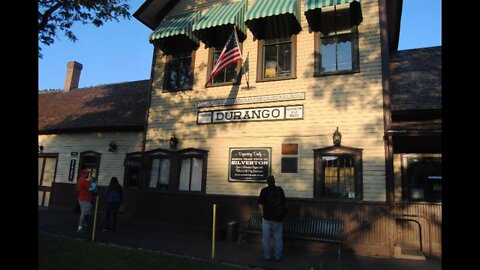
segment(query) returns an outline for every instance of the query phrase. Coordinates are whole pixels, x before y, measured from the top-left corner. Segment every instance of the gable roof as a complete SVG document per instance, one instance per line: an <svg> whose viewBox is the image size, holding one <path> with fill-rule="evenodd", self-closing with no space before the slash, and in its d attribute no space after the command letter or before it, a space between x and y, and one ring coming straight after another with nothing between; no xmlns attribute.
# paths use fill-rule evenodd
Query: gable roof
<svg viewBox="0 0 480 270"><path fill-rule="evenodd" d="M71 132L94 131L107 131L130 130L142 131L145 123L145 116L150 87L149 86L149 80L136 81L114 84L103 85L86 88L73 89L68 92L40 92L38 97L39 111L39 119L38 126L40 134L64 133Z"/></svg>
<svg viewBox="0 0 480 270"><path fill-rule="evenodd" d="M392 111L399 110L414 110L441 109L442 75L441 76L442 64L442 57L441 46L434 47L406 50L396 52L391 58L390 64L391 86L391 95Z"/></svg>

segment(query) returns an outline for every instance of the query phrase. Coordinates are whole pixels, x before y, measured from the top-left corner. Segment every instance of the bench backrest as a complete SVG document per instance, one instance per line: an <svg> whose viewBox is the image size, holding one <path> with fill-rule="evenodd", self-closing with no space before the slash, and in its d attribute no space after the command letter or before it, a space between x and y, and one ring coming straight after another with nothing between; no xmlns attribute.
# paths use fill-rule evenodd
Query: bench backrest
<svg viewBox="0 0 480 270"><path fill-rule="evenodd" d="M286 217L284 221L284 231L285 235L307 239L317 240L336 243L340 242L343 234L343 220L327 219L308 217ZM262 231L262 215L255 213L257 214L251 214L249 221L245 225L245 230L253 230Z"/></svg>
<svg viewBox="0 0 480 270"><path fill-rule="evenodd" d="M245 227L245 229L250 230L262 230L262 216L259 214L251 214L251 215Z"/></svg>
<svg viewBox="0 0 480 270"><path fill-rule="evenodd" d="M294 235L302 236L307 239L312 239L324 241L329 242L338 242L341 240L343 233L343 220L317 218L305 217L300 218L296 217L287 217L284 222L284 232L289 235L296 236Z"/></svg>

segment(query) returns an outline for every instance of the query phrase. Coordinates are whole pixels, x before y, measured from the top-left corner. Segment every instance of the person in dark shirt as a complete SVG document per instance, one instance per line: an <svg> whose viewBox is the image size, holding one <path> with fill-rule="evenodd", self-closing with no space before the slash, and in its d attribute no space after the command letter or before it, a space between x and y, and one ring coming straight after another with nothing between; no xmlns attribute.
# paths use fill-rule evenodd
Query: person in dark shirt
<svg viewBox="0 0 480 270"><path fill-rule="evenodd" d="M116 232L117 218L120 206L123 201L123 196L122 187L119 183L117 177L112 177L108 186L106 189L105 194L106 215L105 222L105 227L102 231L111 231Z"/></svg>
<svg viewBox="0 0 480 270"><path fill-rule="evenodd" d="M274 241L274 251L273 256L276 261L280 261L282 257L283 245L283 220L286 213L286 207L285 209L286 201L284 191L280 186L275 186L275 179L273 175L266 176L268 186L263 188L262 189L258 198L258 204L263 218L262 219L263 247L265 260L270 260L272 256L270 244L270 239L273 234Z"/></svg>

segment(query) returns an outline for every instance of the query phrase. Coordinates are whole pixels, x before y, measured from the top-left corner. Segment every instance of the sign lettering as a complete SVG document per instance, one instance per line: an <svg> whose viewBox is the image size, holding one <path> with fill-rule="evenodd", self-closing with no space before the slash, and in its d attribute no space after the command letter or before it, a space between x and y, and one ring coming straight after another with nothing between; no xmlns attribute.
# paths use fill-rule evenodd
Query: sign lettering
<svg viewBox="0 0 480 270"><path fill-rule="evenodd" d="M224 110L220 110L204 112L199 112L197 115L197 124L225 123L230 122L264 121L277 120L282 120L303 119L303 105L297 105L293 106L284 106L274 107L254 108L244 109Z"/></svg>

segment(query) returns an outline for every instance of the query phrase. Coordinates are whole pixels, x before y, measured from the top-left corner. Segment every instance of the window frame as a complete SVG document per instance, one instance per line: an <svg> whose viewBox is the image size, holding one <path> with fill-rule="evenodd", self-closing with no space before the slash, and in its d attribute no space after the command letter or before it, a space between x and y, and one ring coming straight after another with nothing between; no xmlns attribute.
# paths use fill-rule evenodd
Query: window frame
<svg viewBox="0 0 480 270"><path fill-rule="evenodd" d="M195 59L196 51L192 51L190 55L190 57L186 56L189 53L181 53L174 55L165 55L165 62L163 76L163 81L162 92L177 92L181 91L192 90L193 89L194 81L194 77L195 79L194 73ZM191 76L190 78L191 82L189 86L184 88L179 88L171 89L167 88L168 84L167 82L167 78L170 73L170 62L177 60L186 59L188 58L192 59L191 60L190 69ZM179 57L175 57L179 55L181 56Z"/></svg>
<svg viewBox="0 0 480 270"><path fill-rule="evenodd" d="M442 163L442 155L438 153L410 153L408 154L401 154L401 180L402 194L401 198L402 202L418 202L437 203L441 203L443 199L442 197L440 200L435 200L432 198L425 198L426 196L422 199L414 199L410 198L412 188L408 178L409 167L408 159L439 159ZM440 183L442 188L443 188L442 180ZM425 195L425 188L422 188L423 191ZM429 184L428 183L423 183L424 186ZM443 175L439 175L442 177L443 181ZM442 193L441 189L439 193Z"/></svg>
<svg viewBox="0 0 480 270"><path fill-rule="evenodd" d="M283 174L298 174L300 170L300 166L299 165L300 161L299 156L299 144L294 142L290 143L283 143L282 146L281 154L282 154L280 162L280 172ZM287 162L287 160L292 160L292 164L294 162L296 167L294 172L291 172L285 171L290 168L283 162Z"/></svg>
<svg viewBox="0 0 480 270"><path fill-rule="evenodd" d="M290 36L291 50L291 75L287 76L279 76L271 78L265 78L264 75L265 57L264 56L265 48L264 50L266 40L258 40L257 55L257 75L256 82L263 82L283 80L295 79L297 78L296 74L296 70L297 62L296 64L297 44L297 35ZM285 42L277 42L277 44L282 43L287 43Z"/></svg>
<svg viewBox="0 0 480 270"><path fill-rule="evenodd" d="M345 74L360 73L360 56L358 40L358 26L352 26L351 29L347 30L340 31L336 33L331 33L328 35L323 36L322 32L315 32L314 35L314 72L314 77L319 77L324 76ZM321 47L321 43L322 37L327 37L329 38L341 36L343 35L350 35L350 39L352 46L352 69L346 70L337 70L333 71L321 72L322 54ZM334 44L338 45L338 42ZM338 61L336 63L338 66Z"/></svg>
<svg viewBox="0 0 480 270"><path fill-rule="evenodd" d="M206 190L206 175L208 156L208 151L203 149L189 148L176 151L158 148L160 149L155 149L145 152L145 180L142 186L146 190L154 192L183 193L194 194L192 193L201 194L205 194ZM182 164L182 160L187 158L197 158L202 159L202 169L201 190L199 191L179 190L181 168ZM150 187L150 183L153 160L157 158L170 158L169 179L167 190L156 187Z"/></svg>
<svg viewBox="0 0 480 270"><path fill-rule="evenodd" d="M101 160L101 158L102 154L98 152L89 150L90 151L85 151L80 153L79 163L77 171L77 177L76 181L78 181L78 177L80 176L80 171L85 168L88 168L95 171L90 175L98 179L99 171ZM85 161L85 157L91 157L93 156L97 158L97 161L94 169L92 166L86 166Z"/></svg>
<svg viewBox="0 0 480 270"><path fill-rule="evenodd" d="M134 152L130 153L126 153L126 155L124 159L124 175L123 186L124 188L133 189L138 189L138 187L140 183L141 175L142 153L140 152ZM133 175L132 170L138 170L138 176L137 180L136 185L132 185L130 184L130 180L132 173ZM140 162L140 166L134 166L127 164L130 162Z"/></svg>
<svg viewBox="0 0 480 270"><path fill-rule="evenodd" d="M363 168L362 153L363 149L351 147L341 146L332 146L330 147L314 149L314 199L342 201L359 201L363 200ZM322 159L325 156L352 157L354 161L355 189L355 198L340 198L326 197L324 194L325 177Z"/></svg>
<svg viewBox="0 0 480 270"><path fill-rule="evenodd" d="M237 74L234 81L230 82L214 83L213 78L211 82L211 83L207 85L207 88L214 87L230 85L239 85L241 82L241 72L242 64L243 60L236 63L235 62L236 66L235 71ZM214 65L214 53L216 48L212 47L210 47L208 51L207 75L206 80L209 78ZM243 43L239 43L239 46L242 53L243 53ZM223 49L223 47L220 51L220 53ZM224 71L222 73L226 71L224 69ZM219 76L220 74L216 75Z"/></svg>

